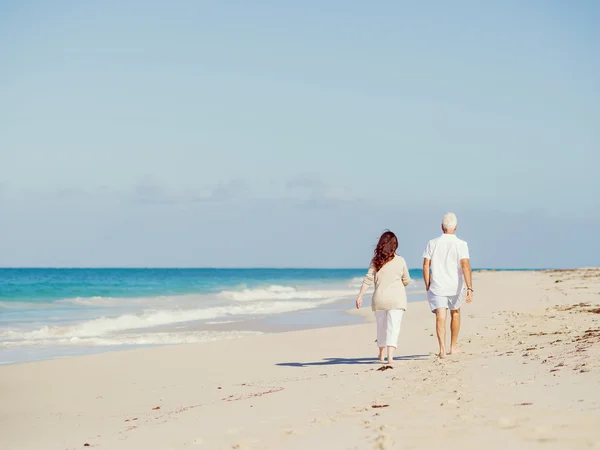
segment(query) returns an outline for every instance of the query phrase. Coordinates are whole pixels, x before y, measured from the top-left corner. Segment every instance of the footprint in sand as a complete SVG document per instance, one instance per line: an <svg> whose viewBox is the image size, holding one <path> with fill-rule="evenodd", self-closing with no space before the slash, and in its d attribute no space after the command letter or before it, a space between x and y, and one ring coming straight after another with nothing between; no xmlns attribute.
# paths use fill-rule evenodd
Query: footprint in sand
<svg viewBox="0 0 600 450"><path fill-rule="evenodd" d="M240 429L242 428L230 428L232 429L228 429L226 433L229 435L233 435L241 433L239 432L244 430Z"/></svg>
<svg viewBox="0 0 600 450"><path fill-rule="evenodd" d="M380 434L376 439L375 441L374 450L386 450L392 448L390 440L386 435Z"/></svg>
<svg viewBox="0 0 600 450"><path fill-rule="evenodd" d="M500 418L497 423L500 428L504 429L508 429L517 427L517 424L515 420L508 418L503 417L505 418Z"/></svg>
<svg viewBox="0 0 600 450"><path fill-rule="evenodd" d="M250 446L258 444L260 441L252 439L253 440L248 439L244 440L237 443L232 446L232 449L241 449L247 448Z"/></svg>

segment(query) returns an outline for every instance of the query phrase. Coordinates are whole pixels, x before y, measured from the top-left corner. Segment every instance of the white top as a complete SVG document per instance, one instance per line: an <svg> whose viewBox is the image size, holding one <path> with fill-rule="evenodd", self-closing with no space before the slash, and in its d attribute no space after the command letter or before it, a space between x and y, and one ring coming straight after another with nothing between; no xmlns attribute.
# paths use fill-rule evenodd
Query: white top
<svg viewBox="0 0 600 450"><path fill-rule="evenodd" d="M461 294L464 283L461 264L461 259L469 259L469 252L467 242L463 241L453 234L443 234L443 235L429 242L422 257L431 260L431 278L429 291L436 295L443 296L453 296Z"/></svg>
<svg viewBox="0 0 600 450"><path fill-rule="evenodd" d="M377 273L372 263L363 281L364 285L369 286L376 285L372 299L372 310L392 310L399 309L406 310L407 306L407 298L405 288L410 282L409 271L405 259L395 253L394 258L387 262Z"/></svg>

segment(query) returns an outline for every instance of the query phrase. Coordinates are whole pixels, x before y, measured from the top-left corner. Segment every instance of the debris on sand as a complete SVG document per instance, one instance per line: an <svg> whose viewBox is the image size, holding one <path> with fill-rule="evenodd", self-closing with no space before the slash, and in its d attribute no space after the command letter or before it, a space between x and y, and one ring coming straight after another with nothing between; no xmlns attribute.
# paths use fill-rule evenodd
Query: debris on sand
<svg viewBox="0 0 600 450"><path fill-rule="evenodd" d="M265 391L253 393L241 395L236 396L232 395L228 397L223 398L220 400L229 402L234 401L244 400L249 398L258 397L265 395L282 391L285 388L281 387L275 387Z"/></svg>

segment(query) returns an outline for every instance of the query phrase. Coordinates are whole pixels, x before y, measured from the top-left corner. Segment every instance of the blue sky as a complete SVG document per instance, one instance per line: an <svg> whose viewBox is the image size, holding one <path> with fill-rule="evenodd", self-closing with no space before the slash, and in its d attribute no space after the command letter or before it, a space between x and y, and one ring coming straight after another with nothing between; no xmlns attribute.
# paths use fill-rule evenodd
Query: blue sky
<svg viewBox="0 0 600 450"><path fill-rule="evenodd" d="M365 266L380 231L389 227L400 236L402 254L416 267L427 240L438 234L440 217L448 209L459 214L461 236L470 242L475 266L532 267L600 265L596 225L600 216L600 87L600 6L592 1L475 2L315 2L206 2L104 1L7 1L0 3L0 266Z"/></svg>

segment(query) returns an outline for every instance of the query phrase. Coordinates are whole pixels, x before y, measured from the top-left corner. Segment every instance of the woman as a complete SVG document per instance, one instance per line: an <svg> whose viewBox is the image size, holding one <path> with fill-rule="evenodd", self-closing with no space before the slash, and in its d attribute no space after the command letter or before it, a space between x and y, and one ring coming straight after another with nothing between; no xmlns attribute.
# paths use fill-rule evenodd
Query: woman
<svg viewBox="0 0 600 450"><path fill-rule="evenodd" d="M392 231L386 231L381 236L374 252L373 258L356 301L356 307L360 310L363 295L370 286L375 284L374 292L372 298L372 309L375 313L377 324L377 341L379 349L379 361L384 362L384 351L387 347L387 364L391 366L393 362L393 353L397 346L401 321L407 306L407 298L405 288L410 282L410 276L405 260L400 256L395 254L398 246L398 239Z"/></svg>

